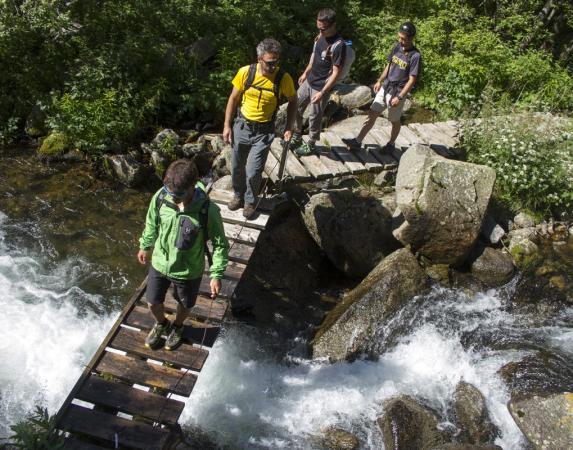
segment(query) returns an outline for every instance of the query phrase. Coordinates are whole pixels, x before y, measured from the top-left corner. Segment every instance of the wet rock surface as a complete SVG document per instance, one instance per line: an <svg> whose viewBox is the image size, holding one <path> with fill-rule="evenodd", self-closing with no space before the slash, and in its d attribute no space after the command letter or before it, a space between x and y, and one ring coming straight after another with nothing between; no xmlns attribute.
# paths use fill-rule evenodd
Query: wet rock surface
<svg viewBox="0 0 573 450"><path fill-rule="evenodd" d="M454 395L454 408L458 424L462 430L458 438L461 442L477 445L492 444L497 434L497 432L490 419L482 393L474 386L465 382L460 382L456 388Z"/></svg>
<svg viewBox="0 0 573 450"><path fill-rule="evenodd" d="M368 351L371 338L386 319L399 310L408 300L424 291L428 285L427 277L415 258L408 249L400 249L390 255L377 265L367 277L354 289L345 296L340 304L328 314L318 331L312 343L313 357L325 357L333 361L343 360L359 353Z"/></svg>
<svg viewBox="0 0 573 450"><path fill-rule="evenodd" d="M134 155L105 155L103 161L104 170L108 176L117 180L126 186L131 187L139 186L145 183L150 174L147 166L144 165L133 156Z"/></svg>
<svg viewBox="0 0 573 450"><path fill-rule="evenodd" d="M384 415L377 420L378 424L383 433L385 449L407 449L430 450L446 443L448 439L446 434L438 430L438 421L434 413L421 405L414 399L408 396L403 396L386 402L384 406Z"/></svg>
<svg viewBox="0 0 573 450"><path fill-rule="evenodd" d="M355 450L359 448L360 442L356 436L349 432L335 427L330 427L322 431L322 436L316 438L317 444L320 448L332 450Z"/></svg>
<svg viewBox="0 0 573 450"><path fill-rule="evenodd" d="M512 277L514 273L514 267L512 259L508 254L487 246L473 263L471 267L472 274L479 280L489 286L499 286L509 281Z"/></svg>

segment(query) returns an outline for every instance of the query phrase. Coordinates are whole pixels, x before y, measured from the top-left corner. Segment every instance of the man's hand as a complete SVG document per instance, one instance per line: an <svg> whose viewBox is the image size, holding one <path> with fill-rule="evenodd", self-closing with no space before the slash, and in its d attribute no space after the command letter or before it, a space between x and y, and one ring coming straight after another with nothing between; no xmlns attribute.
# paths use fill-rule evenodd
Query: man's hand
<svg viewBox="0 0 573 450"><path fill-rule="evenodd" d="M221 280L219 279L211 279L210 282L211 295L211 299L215 300L220 291L221 287Z"/></svg>
<svg viewBox="0 0 573 450"><path fill-rule="evenodd" d="M381 87L382 83L379 81L377 81L374 85L373 87L374 93L378 93Z"/></svg>
<svg viewBox="0 0 573 450"><path fill-rule="evenodd" d="M323 96L323 92L321 91L319 91L312 97L311 102L314 103L319 103L321 100Z"/></svg>
<svg viewBox="0 0 573 450"><path fill-rule="evenodd" d="M138 260L140 264L144 265L148 263L150 251L140 249L138 252L137 257Z"/></svg>
<svg viewBox="0 0 573 450"><path fill-rule="evenodd" d="M299 86L303 84L307 77L307 71L303 72L301 76L299 77L298 82Z"/></svg>
<svg viewBox="0 0 573 450"><path fill-rule="evenodd" d="M291 131L293 130L285 130L283 137L284 141L287 142L291 140L293 132Z"/></svg>
<svg viewBox="0 0 573 450"><path fill-rule="evenodd" d="M398 105L400 101L401 100L397 97L394 97L392 98L390 103L392 107L394 107Z"/></svg>
<svg viewBox="0 0 573 450"><path fill-rule="evenodd" d="M223 134L222 136L225 143L227 143L231 144L232 138L232 131L231 127L224 126Z"/></svg>

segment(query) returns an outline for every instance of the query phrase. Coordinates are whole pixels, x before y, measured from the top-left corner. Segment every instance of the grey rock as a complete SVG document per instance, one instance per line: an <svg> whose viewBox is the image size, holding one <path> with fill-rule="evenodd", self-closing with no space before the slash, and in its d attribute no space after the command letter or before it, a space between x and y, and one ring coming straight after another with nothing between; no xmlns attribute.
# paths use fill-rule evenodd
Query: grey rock
<svg viewBox="0 0 573 450"><path fill-rule="evenodd" d="M231 155L232 149L230 145L226 145L215 159L212 166L213 171L218 177L222 177L231 174Z"/></svg>
<svg viewBox="0 0 573 450"><path fill-rule="evenodd" d="M476 445L472 444L452 443L447 443L449 444L442 445L435 448L432 450L503 450L503 448L497 445Z"/></svg>
<svg viewBox="0 0 573 450"><path fill-rule="evenodd" d="M214 182L212 187L214 191L215 190L232 191L232 182L231 175L225 175Z"/></svg>
<svg viewBox="0 0 573 450"><path fill-rule="evenodd" d="M164 155L175 156L178 147L179 137L176 132L170 129L165 129L160 132L155 137L150 144L153 149Z"/></svg>
<svg viewBox="0 0 573 450"><path fill-rule="evenodd" d="M508 234L508 238L512 241L518 241L522 239L526 239L528 240L535 241L537 237L537 231L535 227L528 227L524 228L516 229L510 231Z"/></svg>
<svg viewBox="0 0 573 450"><path fill-rule="evenodd" d="M486 247L481 254L473 263L471 267L472 274L479 280L491 286L498 286L504 284L510 280L514 272L514 266L511 256L498 250L488 247Z"/></svg>
<svg viewBox="0 0 573 450"><path fill-rule="evenodd" d="M535 449L549 449L560 450L573 448L573 392L562 392L545 397L537 396L509 401L508 408L517 425L531 443Z"/></svg>
<svg viewBox="0 0 573 450"><path fill-rule="evenodd" d="M395 178L397 171L398 170L383 170L376 176L373 182L374 185L380 187L391 185Z"/></svg>
<svg viewBox="0 0 573 450"><path fill-rule="evenodd" d="M462 431L459 438L462 442L476 445L481 444L492 444L495 439L497 432L489 417L484 398L482 394L477 388L470 384L462 381L457 386L454 395L454 408L458 424Z"/></svg>
<svg viewBox="0 0 573 450"><path fill-rule="evenodd" d="M446 443L447 439L446 435L437 428L438 424L438 420L433 412L419 404L416 400L408 396L402 396L384 403L384 415L377 420L379 426L382 431L384 439L384 446L388 449L405 449L428 450L433 449Z"/></svg>
<svg viewBox="0 0 573 450"><path fill-rule="evenodd" d="M505 230L499 225L495 220L491 215L486 215L481 231L481 235L491 244L498 244L505 234Z"/></svg>
<svg viewBox="0 0 573 450"><path fill-rule="evenodd" d="M327 316L317 332L312 344L313 357L326 357L333 361L343 360L369 350L372 336L385 321L394 314L408 301L425 290L428 285L428 280L413 254L408 249L400 249L388 256L374 268L358 286L346 295L343 299Z"/></svg>
<svg viewBox="0 0 573 450"><path fill-rule="evenodd" d="M332 91L330 99L339 107L348 109L359 108L367 105L372 101L373 97L371 88L367 86L352 84L338 84Z"/></svg>
<svg viewBox="0 0 573 450"><path fill-rule="evenodd" d="M516 228L527 228L534 227L535 225L535 221L534 217L524 212L519 212L515 217L513 221L515 229Z"/></svg>
<svg viewBox="0 0 573 450"><path fill-rule="evenodd" d="M357 277L362 277L369 273L384 256L389 254L401 245L393 238L391 229L392 217L390 212L381 200L370 197L361 197L346 189L321 192L313 196L309 202L304 208L303 219L310 234L318 245L323 249L327 256L336 267L350 276Z"/></svg>
<svg viewBox="0 0 573 450"><path fill-rule="evenodd" d="M151 155L151 163L154 169L156 174L162 179L165 171L169 165L175 158L171 156L165 155L160 152L156 150L152 150Z"/></svg>
<svg viewBox="0 0 573 450"><path fill-rule="evenodd" d="M211 149L211 151L215 153L215 154L219 154L224 148L226 144L225 143L221 134L213 134L211 135L203 135L205 136L205 140L210 143Z"/></svg>
<svg viewBox="0 0 573 450"><path fill-rule="evenodd" d="M116 179L123 184L130 187L138 186L144 183L149 175L148 168L137 160L131 155L105 155L103 164L105 172L111 177Z"/></svg>
<svg viewBox="0 0 573 450"><path fill-rule="evenodd" d="M356 450L359 446L359 441L356 436L349 432L335 427L329 427L323 431L322 434L317 440L320 447L325 449L334 450Z"/></svg>
<svg viewBox="0 0 573 450"><path fill-rule="evenodd" d="M398 209L394 216L394 236L405 245L410 245L413 251L418 252L435 263L458 265L465 261L481 229L495 180L495 172L488 167L447 159L435 154L428 146L416 145L408 149L402 157L398 170L396 181L396 189Z"/></svg>
<svg viewBox="0 0 573 450"><path fill-rule="evenodd" d="M204 152L207 150L207 145L206 141L203 140L203 141L195 143L188 143L183 145L181 149L183 155L187 157L191 157Z"/></svg>
<svg viewBox="0 0 573 450"><path fill-rule="evenodd" d="M425 268L426 274L433 280L443 285L450 285L450 267L446 264L433 264Z"/></svg>

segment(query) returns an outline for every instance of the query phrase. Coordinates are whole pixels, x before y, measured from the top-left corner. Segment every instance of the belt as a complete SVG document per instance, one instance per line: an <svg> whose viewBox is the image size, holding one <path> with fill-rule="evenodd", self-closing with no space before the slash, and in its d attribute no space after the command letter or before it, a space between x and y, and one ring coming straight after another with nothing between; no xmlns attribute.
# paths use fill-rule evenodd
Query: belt
<svg viewBox="0 0 573 450"><path fill-rule="evenodd" d="M246 124L250 130L257 132L256 131L274 130L274 121L261 122L251 121L247 119L240 113L239 113L236 119Z"/></svg>

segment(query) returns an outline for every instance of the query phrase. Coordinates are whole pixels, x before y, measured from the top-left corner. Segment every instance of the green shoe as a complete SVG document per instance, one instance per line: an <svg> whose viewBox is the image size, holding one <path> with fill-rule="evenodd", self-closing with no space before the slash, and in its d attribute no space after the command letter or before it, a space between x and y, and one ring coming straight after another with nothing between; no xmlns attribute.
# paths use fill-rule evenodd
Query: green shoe
<svg viewBox="0 0 573 450"><path fill-rule="evenodd" d="M315 143L311 141L309 141L304 143L295 149L294 152L295 153L300 156L306 156L311 154L315 152Z"/></svg>
<svg viewBox="0 0 573 450"><path fill-rule="evenodd" d="M293 133L293 134L290 141L289 142L289 149L293 151L303 143L301 135L297 133Z"/></svg>
<svg viewBox="0 0 573 450"><path fill-rule="evenodd" d="M183 325L179 326L173 325L171 332L166 340L164 348L167 350L173 350L180 346L182 342L182 338L184 327Z"/></svg>
<svg viewBox="0 0 573 450"><path fill-rule="evenodd" d="M162 324L156 323L145 339L145 347L153 349L159 346L162 336L168 334L171 326L171 323L167 320Z"/></svg>

